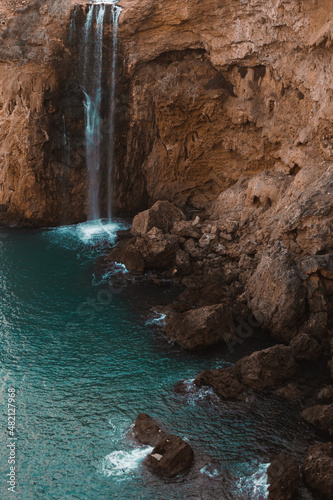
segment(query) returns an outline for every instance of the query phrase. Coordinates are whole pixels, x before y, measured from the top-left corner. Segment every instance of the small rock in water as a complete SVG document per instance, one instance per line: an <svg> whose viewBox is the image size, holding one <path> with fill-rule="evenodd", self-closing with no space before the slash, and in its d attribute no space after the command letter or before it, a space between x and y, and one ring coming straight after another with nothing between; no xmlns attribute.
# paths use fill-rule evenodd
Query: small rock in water
<svg viewBox="0 0 333 500"><path fill-rule="evenodd" d="M291 500L296 495L300 480L300 473L297 461L288 455L281 454L273 458L267 470L267 474L269 486L268 491L269 491L268 500Z"/></svg>
<svg viewBox="0 0 333 500"><path fill-rule="evenodd" d="M140 413L134 423L133 431L135 438L143 444L147 444L154 447L153 451L145 458L144 464L151 469L154 473L167 478L171 478L188 471L193 462L194 455L191 446L180 437L166 433L159 426L156 421L146 414Z"/></svg>

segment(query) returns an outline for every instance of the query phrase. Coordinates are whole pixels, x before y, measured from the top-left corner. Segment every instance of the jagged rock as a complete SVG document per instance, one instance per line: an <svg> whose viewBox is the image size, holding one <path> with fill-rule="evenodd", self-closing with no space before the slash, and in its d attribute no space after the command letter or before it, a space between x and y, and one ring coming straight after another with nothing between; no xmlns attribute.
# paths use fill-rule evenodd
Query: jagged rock
<svg viewBox="0 0 333 500"><path fill-rule="evenodd" d="M291 340L289 345L293 348L295 359L300 360L317 360L321 353L321 349L320 346L316 340L303 332L299 334Z"/></svg>
<svg viewBox="0 0 333 500"><path fill-rule="evenodd" d="M300 474L299 467L295 459L285 454L280 454L273 458L267 470L268 482L269 485L268 490L268 500L292 500L296 496L300 480Z"/></svg>
<svg viewBox="0 0 333 500"><path fill-rule="evenodd" d="M144 464L157 474L167 478L171 478L188 471L192 464L194 456L193 451L190 445L180 437L169 434L163 431L159 426L156 421L146 414L139 414L133 426L133 433L137 440L143 444L147 445L154 446L153 451L146 457Z"/></svg>
<svg viewBox="0 0 333 500"><path fill-rule="evenodd" d="M293 355L293 351L291 347L282 345L276 345L261 351L256 351L249 356L241 359L235 364L237 375L241 383L254 389L262 389L273 386L277 383L292 377L297 372L297 367Z"/></svg>
<svg viewBox="0 0 333 500"><path fill-rule="evenodd" d="M308 275L317 272L318 270L328 277L333 280L333 255L327 254L325 255L315 255L302 260L300 267L301 271Z"/></svg>
<svg viewBox="0 0 333 500"><path fill-rule="evenodd" d="M145 263L140 253L136 248L132 242L126 242L122 245L122 241L118 246L113 249L107 258L108 261L111 261L124 264L129 272L136 274L140 274L144 273Z"/></svg>
<svg viewBox="0 0 333 500"><path fill-rule="evenodd" d="M192 221L189 221L181 220L174 223L171 233L184 238L190 238L199 239L201 236L201 232L194 226Z"/></svg>
<svg viewBox="0 0 333 500"><path fill-rule="evenodd" d="M302 397L302 393L301 392L295 384L291 383L273 392L279 397L281 397L285 399L294 400L298 399Z"/></svg>
<svg viewBox="0 0 333 500"><path fill-rule="evenodd" d="M225 369L207 370L199 374L193 382L199 387L206 386L212 387L217 394L224 399L241 399L241 395L246 389L246 387L240 383L237 377L235 367Z"/></svg>
<svg viewBox="0 0 333 500"><path fill-rule="evenodd" d="M277 243L274 247L263 254L260 262L256 270L246 285L246 291L249 305L255 316L263 319L263 326L269 329L273 335L284 340L290 340L293 334L304 314L305 308L305 291L297 269L288 251L281 243Z"/></svg>
<svg viewBox="0 0 333 500"><path fill-rule="evenodd" d="M135 242L135 247L138 251L144 260L146 269L166 269L174 263L178 249L179 249L178 240L176 236L168 234L163 234L161 230L153 228L143 237L138 237Z"/></svg>
<svg viewBox="0 0 333 500"><path fill-rule="evenodd" d="M303 411L301 415L303 419L320 430L328 433L333 437L333 404L328 405L316 405L308 408Z"/></svg>
<svg viewBox="0 0 333 500"><path fill-rule="evenodd" d="M333 443L322 443L311 446L308 451L303 467L303 473L305 481L312 490L321 495L328 500L332 500L333 484Z"/></svg>
<svg viewBox="0 0 333 500"><path fill-rule="evenodd" d="M193 350L203 349L224 342L228 342L236 332L235 326L233 321L230 303L227 302L216 305L203 307L183 313L176 314L167 321L166 332L169 338L186 349Z"/></svg>
<svg viewBox="0 0 333 500"><path fill-rule="evenodd" d="M136 215L133 220L132 227L132 231L134 234L142 236L147 234L151 229L155 227L159 229L164 233L166 233L170 231L176 222L186 219L183 212L172 204L166 201L158 201L149 209Z"/></svg>

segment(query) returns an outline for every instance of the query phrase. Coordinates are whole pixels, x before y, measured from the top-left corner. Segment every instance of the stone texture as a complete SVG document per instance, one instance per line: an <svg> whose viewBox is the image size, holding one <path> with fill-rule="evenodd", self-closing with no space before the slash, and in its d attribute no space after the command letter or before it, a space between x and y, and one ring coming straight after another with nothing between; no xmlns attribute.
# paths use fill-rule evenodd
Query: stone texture
<svg viewBox="0 0 333 500"><path fill-rule="evenodd" d="M294 337L291 341L289 345L293 348L294 352L295 359L300 360L313 360L311 361L317 360L321 353L321 348L317 341L305 333L301 333Z"/></svg>
<svg viewBox="0 0 333 500"><path fill-rule="evenodd" d="M281 244L277 243L272 249L264 253L256 270L248 282L246 287L246 291L249 305L256 317L263 318L263 326L267 328L277 337L288 341L293 335L305 310L305 291L297 268L294 264L290 255L286 248Z"/></svg>
<svg viewBox="0 0 333 500"><path fill-rule="evenodd" d="M294 458L284 454L280 454L272 459L267 471L268 481L269 486L268 489L268 500L291 500L296 497L297 492L300 481L300 472L299 467Z"/></svg>
<svg viewBox="0 0 333 500"><path fill-rule="evenodd" d="M311 407L304 410L301 415L303 419L320 430L325 432L333 436L333 404L328 405L316 405Z"/></svg>
<svg viewBox="0 0 333 500"><path fill-rule="evenodd" d="M145 269L166 269L174 263L178 249L179 249L178 240L176 236L167 234L163 234L161 230L156 228L153 228L143 237L138 238L135 242L135 247L142 257L145 263Z"/></svg>
<svg viewBox="0 0 333 500"><path fill-rule="evenodd" d="M193 451L190 445L180 437L169 434L163 431L159 426L156 421L146 414L143 413L138 415L133 427L133 433L137 440L143 444L153 446L153 450L145 459L144 464L151 469L154 473L167 478L171 478L188 471L193 462L194 456Z"/></svg>
<svg viewBox="0 0 333 500"><path fill-rule="evenodd" d="M320 443L322 444L317 444L310 447L303 466L303 475L308 486L316 493L322 495L325 499L329 500L332 498L333 484L333 443Z"/></svg>
<svg viewBox="0 0 333 500"><path fill-rule="evenodd" d="M227 400L232 399L241 399L241 394L246 391L246 387L240 383L237 377L235 367L230 368L226 369L208 370L201 373L197 376L194 382L198 387L207 386L212 387L217 394L222 398Z"/></svg>
<svg viewBox="0 0 333 500"><path fill-rule="evenodd" d="M166 332L169 338L183 347L190 350L204 349L217 344L229 341L236 332L232 316L231 307L231 303L226 303L204 307L182 313L176 314L167 321Z"/></svg>
<svg viewBox="0 0 333 500"><path fill-rule="evenodd" d="M237 362L235 366L238 377L241 383L254 389L263 389L273 386L278 382L292 377L296 373L297 367L293 355L293 351L291 347L282 345L277 345L260 351L253 352L250 356L243 358Z"/></svg>
<svg viewBox="0 0 333 500"><path fill-rule="evenodd" d="M133 218L132 229L133 233L142 236L148 233L154 227L161 230L164 234L171 230L175 223L184 219L184 215L182 211L167 201L158 201L149 209L139 213Z"/></svg>
<svg viewBox="0 0 333 500"><path fill-rule="evenodd" d="M107 258L108 261L120 263L124 264L129 272L136 274L143 274L145 267L145 263L140 253L136 248L133 243L129 242L125 242L119 245L111 251Z"/></svg>

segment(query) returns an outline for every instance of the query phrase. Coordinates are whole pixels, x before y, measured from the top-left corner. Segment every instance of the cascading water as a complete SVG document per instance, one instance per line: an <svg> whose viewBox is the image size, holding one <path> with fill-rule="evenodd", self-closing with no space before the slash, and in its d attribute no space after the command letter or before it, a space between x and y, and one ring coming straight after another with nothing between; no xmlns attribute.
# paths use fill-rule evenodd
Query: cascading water
<svg viewBox="0 0 333 500"><path fill-rule="evenodd" d="M85 45L84 68L83 81L84 85L86 126L85 132L86 150L86 158L88 178L88 219L93 220L100 219L100 205L99 201L100 185L100 155L101 133L101 113L100 113L102 94L102 69L103 47L103 30L105 11L105 5L99 3L97 7L93 4L89 6L85 27ZM95 33L91 34L94 20L95 22Z"/></svg>
<svg viewBox="0 0 333 500"><path fill-rule="evenodd" d="M118 21L122 9L116 5L118 0L93 1L88 4L83 30L83 40L81 52L81 67L80 74L84 95L85 125L85 139L87 179L88 220L97 220L106 215L110 222L112 214L112 208L114 153L115 115L118 44ZM103 108L105 91L102 87L103 77L103 40L106 5L110 5L110 21L112 25L112 48L109 96L108 95L109 109L107 117L101 108L103 98ZM70 34L70 41L72 42L77 25L76 20L78 10L76 7L71 19ZM106 189L101 189L102 179L106 184ZM102 128L103 121L108 121L108 125ZM102 211L101 207L106 205L107 212ZM103 136L103 130L108 130L107 135ZM104 156L107 164L104 169ZM104 155L104 148L103 143L107 147ZM104 193L106 193L106 204L104 200Z"/></svg>
<svg viewBox="0 0 333 500"><path fill-rule="evenodd" d="M112 185L114 161L114 141L115 119L116 88L117 70L118 42L118 24L121 8L114 4L112 7L113 40L112 68L111 73L111 81L110 104L109 124L110 128L108 155L107 199L108 203L107 207L108 211L108 219L111 220L112 212L112 204L113 192Z"/></svg>

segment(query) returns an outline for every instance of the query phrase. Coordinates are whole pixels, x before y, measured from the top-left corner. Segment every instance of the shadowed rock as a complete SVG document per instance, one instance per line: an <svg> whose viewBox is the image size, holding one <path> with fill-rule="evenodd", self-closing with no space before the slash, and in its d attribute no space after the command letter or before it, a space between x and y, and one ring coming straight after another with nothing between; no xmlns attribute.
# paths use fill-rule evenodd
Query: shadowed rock
<svg viewBox="0 0 333 500"><path fill-rule="evenodd" d="M151 469L154 473L167 478L171 478L188 471L193 462L194 455L191 446L181 438L164 432L159 426L156 421L146 414L143 413L138 415L133 428L133 433L137 440L146 445L154 446L153 450L145 459L144 464Z"/></svg>
<svg viewBox="0 0 333 500"><path fill-rule="evenodd" d="M292 500L295 496L297 492L300 480L300 471L297 462L291 456L284 454L280 454L272 459L271 463L268 468L267 472L269 488L268 500Z"/></svg>
<svg viewBox="0 0 333 500"><path fill-rule="evenodd" d="M212 387L217 394L224 399L241 399L241 395L246 389L246 387L240 383L237 377L235 367L230 368L226 369L208 370L203 372L198 375L194 382L198 387L207 386Z"/></svg>
<svg viewBox="0 0 333 500"><path fill-rule="evenodd" d="M309 448L308 453L303 466L303 473L305 481L310 488L328 500L332 500L333 484L333 443L322 443L314 445Z"/></svg>
<svg viewBox="0 0 333 500"><path fill-rule="evenodd" d="M304 410L301 415L303 419L320 430L327 432L333 437L333 404L329 405L316 405L311 407Z"/></svg>

